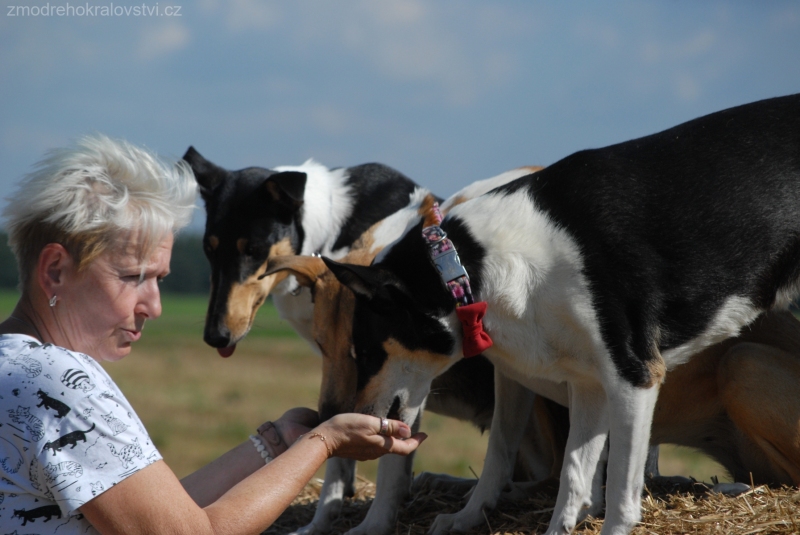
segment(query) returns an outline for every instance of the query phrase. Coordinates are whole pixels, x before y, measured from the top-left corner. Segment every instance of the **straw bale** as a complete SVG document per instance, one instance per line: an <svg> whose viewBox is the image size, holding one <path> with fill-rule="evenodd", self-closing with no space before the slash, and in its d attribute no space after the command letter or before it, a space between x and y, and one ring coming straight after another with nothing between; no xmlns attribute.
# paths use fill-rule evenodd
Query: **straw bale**
<svg viewBox="0 0 800 535"><path fill-rule="evenodd" d="M633 535L711 535L800 534L800 490L795 487L755 487L734 498L713 492L708 484L693 481L682 485L648 481L643 497L643 514L641 524L633 530ZM545 533L555 502L557 483L552 481L539 486L524 497L513 500L503 499L495 510L486 512L484 524L472 530L470 534L524 535ZM466 502L463 496L428 490L409 495L399 514L395 531L396 535L424 535L437 514L458 512ZM272 535L289 533L309 523L313 517L322 481L314 480L309 484L288 509L266 533ZM375 492L375 484L359 478L355 497L345 500L340 518L335 521L333 533L343 533L359 524L365 516ZM579 526L575 533L581 535L599 535L603 520L590 518Z"/></svg>

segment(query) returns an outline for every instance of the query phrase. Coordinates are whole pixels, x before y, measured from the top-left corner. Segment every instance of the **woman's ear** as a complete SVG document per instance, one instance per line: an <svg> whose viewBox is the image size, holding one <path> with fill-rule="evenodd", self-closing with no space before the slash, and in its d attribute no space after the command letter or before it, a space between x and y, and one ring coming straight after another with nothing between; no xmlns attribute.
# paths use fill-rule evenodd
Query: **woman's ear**
<svg viewBox="0 0 800 535"><path fill-rule="evenodd" d="M74 271L75 266L71 256L62 244L54 243L49 243L43 248L39 256L37 267L36 280L48 299L58 294L62 286L69 271Z"/></svg>

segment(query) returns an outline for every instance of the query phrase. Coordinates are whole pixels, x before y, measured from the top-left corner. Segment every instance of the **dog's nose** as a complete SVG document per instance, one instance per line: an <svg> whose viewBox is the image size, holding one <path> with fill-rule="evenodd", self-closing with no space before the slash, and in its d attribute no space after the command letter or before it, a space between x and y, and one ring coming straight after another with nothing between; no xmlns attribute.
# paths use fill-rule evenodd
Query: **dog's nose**
<svg viewBox="0 0 800 535"><path fill-rule="evenodd" d="M218 331L213 331L206 330L204 334L204 341L210 346L216 348L222 348L227 347L230 343L230 337L229 333L222 333Z"/></svg>

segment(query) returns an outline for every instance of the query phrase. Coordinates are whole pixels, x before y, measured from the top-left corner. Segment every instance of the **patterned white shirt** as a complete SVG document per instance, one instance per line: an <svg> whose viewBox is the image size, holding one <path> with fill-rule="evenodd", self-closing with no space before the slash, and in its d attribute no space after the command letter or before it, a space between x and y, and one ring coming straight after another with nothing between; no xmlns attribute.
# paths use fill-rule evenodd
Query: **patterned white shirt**
<svg viewBox="0 0 800 535"><path fill-rule="evenodd" d="M161 458L140 420L115 383L94 359L86 355L49 344L42 344L34 338L19 334L0 335L0 527L3 533L57 533L61 535L97 533L77 509L107 489Z"/></svg>

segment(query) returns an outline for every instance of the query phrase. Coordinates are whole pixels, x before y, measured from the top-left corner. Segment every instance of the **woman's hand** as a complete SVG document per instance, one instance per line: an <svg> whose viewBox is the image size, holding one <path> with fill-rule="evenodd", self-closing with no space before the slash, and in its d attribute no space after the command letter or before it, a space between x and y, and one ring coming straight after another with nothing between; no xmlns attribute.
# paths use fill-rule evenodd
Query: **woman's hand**
<svg viewBox="0 0 800 535"><path fill-rule="evenodd" d="M307 440L320 440L319 436L312 436L315 432L325 437L325 444L330 447L331 453L335 456L363 461L375 459L387 453L407 455L413 452L428 436L424 433L417 433L412 436L410 427L401 421L393 420L388 420L388 429L385 435L380 434L381 419L373 416L351 413L337 415L318 426L308 436Z"/></svg>

